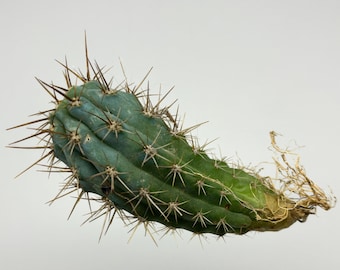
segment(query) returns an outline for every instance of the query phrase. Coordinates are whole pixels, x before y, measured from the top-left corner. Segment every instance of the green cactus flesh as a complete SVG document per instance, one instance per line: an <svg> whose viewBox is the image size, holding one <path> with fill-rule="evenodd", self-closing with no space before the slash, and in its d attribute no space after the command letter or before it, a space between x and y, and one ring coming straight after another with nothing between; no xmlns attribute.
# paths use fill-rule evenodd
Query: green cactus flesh
<svg viewBox="0 0 340 270"><path fill-rule="evenodd" d="M304 174L301 167L291 167L285 162L288 180L284 190L275 188L269 177L264 177L244 168L229 165L223 160L212 159L203 148L192 142L191 129L181 129L176 116L170 114L169 107L160 107L162 97L154 106L148 90L131 89L127 84L113 88L105 80L102 70L97 66L95 70L87 58L88 69L86 77L64 65L67 88L47 84L39 80L40 83L54 99L56 105L55 109L44 113L44 124L38 129L37 136L46 135L43 141L47 142L46 148L50 150L43 158L52 156L49 168L61 168L56 165L58 160L64 163L71 174L67 179L63 191L73 188L81 191L78 199L89 194L98 194L103 205L100 209L106 211L118 211L124 218L127 212L140 223L158 222L171 229L181 228L197 233L210 233L218 235L229 233L243 234L249 231L275 231L288 227L296 221L304 221L319 205L327 210L330 206L328 197ZM69 74L75 74L81 85L72 85ZM298 194L298 198L290 198L285 194L288 189ZM275 143L275 134L271 132L273 145L278 149ZM94 76L90 77L90 71L94 71Z"/></svg>

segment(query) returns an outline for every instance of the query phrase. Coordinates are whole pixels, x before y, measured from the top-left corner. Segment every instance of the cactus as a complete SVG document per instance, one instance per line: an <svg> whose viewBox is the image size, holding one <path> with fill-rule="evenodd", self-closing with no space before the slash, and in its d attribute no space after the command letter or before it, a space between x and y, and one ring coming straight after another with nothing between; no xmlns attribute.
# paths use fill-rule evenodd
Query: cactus
<svg viewBox="0 0 340 270"><path fill-rule="evenodd" d="M78 190L78 198L75 205L84 197L101 203L100 208L92 213L89 219L95 219L104 214L110 225L115 212L127 222L148 225L156 222L165 225L169 230L179 228L188 230L196 234L209 233L222 236L228 233L243 234L249 231L277 231L288 227L297 221L304 221L319 206L327 210L331 207L331 199L307 177L299 162L291 167L286 158L289 153L280 149L275 142L276 132L271 132L272 145L281 156L282 160L275 162L281 175L279 188L272 178L261 176L253 170L229 164L225 160L213 159L191 134L192 128L183 129L178 119L178 114L170 114L170 106L161 106L164 96L154 101L148 90L141 90L141 84L133 88L126 82L112 88L112 81L107 81L102 68L90 62L86 51L86 74L70 69L65 61L64 65L67 88L37 80L54 100L55 108L38 114L43 118L15 127L34 125L42 122L36 133L13 144L37 137L44 143L45 152L43 156L29 168L45 159L49 160L48 171L64 171L69 174L62 189L55 198ZM81 83L75 86L71 81L71 74ZM90 194L99 195L94 199L90 198ZM66 167L58 165L60 160Z"/></svg>

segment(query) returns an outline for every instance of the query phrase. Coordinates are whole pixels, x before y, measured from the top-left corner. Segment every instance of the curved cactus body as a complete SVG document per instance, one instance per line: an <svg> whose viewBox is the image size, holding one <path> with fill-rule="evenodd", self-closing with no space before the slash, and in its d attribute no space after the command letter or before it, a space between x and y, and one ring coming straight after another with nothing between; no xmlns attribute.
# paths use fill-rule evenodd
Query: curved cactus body
<svg viewBox="0 0 340 270"><path fill-rule="evenodd" d="M142 105L134 93L121 90L106 90L99 81L89 81L82 85L71 87L50 117L50 123L53 128L51 133L56 157L60 159L75 172L81 188L86 192L92 192L108 199L115 208L123 209L142 220L159 222L169 227L186 229L197 233L206 232L221 235L230 232L241 234L251 230L277 230L289 226L297 220L288 209L295 204L278 194L262 179L240 169L229 167L225 161L211 159L204 151L189 144L185 134L176 128L176 123L172 123L172 127L165 122L173 122L162 109L149 109Z"/></svg>
<svg viewBox="0 0 340 270"><path fill-rule="evenodd" d="M303 221L319 206L329 210L330 202L326 196L305 174L299 165L293 168L285 161L285 152L281 152L283 159L283 165L278 165L280 171L286 179L280 179L285 183L281 189L276 189L268 177L262 177L250 170L228 165L224 160L215 159L208 155L203 148L197 145L190 134L191 128L181 129L176 116L171 114L168 107L161 107L161 97L154 106L148 91L131 90L128 84L120 88L112 89L105 79L100 67L95 70L87 58L87 77L64 66L67 88L47 84L39 80L41 84L55 100L56 106L54 110L43 113L44 118L17 127L43 122L43 126L39 127L36 136L44 135L48 136L46 147L50 151L33 165L52 155L50 170L61 167L56 166L56 160L62 161L71 173L62 191L72 187L76 190L81 189L77 202L85 195L98 194L103 205L98 211L117 211L124 217L123 213L128 212L141 223L147 224L154 221L163 224L170 229L181 228L197 233L210 233L218 235L229 233L243 234L249 231L275 231L288 227L296 221ZM77 79L82 81L81 85L71 85L70 74L76 75ZM296 194L296 198L289 198L286 193L287 190ZM280 152L275 143L275 136L272 132L272 141L274 148ZM94 212L93 217L97 217L99 212ZM34 137L30 136L14 143ZM90 77L91 69L95 75Z"/></svg>

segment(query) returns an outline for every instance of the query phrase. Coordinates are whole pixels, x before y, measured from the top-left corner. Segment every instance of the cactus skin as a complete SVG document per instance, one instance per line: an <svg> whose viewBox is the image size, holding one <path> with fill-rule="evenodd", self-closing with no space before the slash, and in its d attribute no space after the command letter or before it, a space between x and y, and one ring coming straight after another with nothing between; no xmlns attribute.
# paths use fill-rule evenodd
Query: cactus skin
<svg viewBox="0 0 340 270"><path fill-rule="evenodd" d="M300 196L299 200L289 198L280 190L275 189L268 179L248 170L228 165L225 161L213 159L200 147L191 142L190 129L181 130L176 116L171 115L168 107L160 107L162 99L153 105L148 91L139 91L139 87L132 89L127 85L113 89L105 79L101 68L97 66L95 71L87 56L87 77L70 69L67 65L63 65L66 69L65 75L67 88L47 84L38 80L45 90L54 98L56 105L55 109L43 113L46 117L28 124L44 121L35 136L47 135L46 149L51 150L33 166L45 158L52 157L49 169L58 168L56 160L61 160L72 174L67 179L61 193L70 188L81 190L76 205L83 196L90 194L98 194L103 205L97 212L93 212L92 217L96 218L102 211L106 212L117 211L123 219L128 212L140 223L158 222L170 229L182 228L197 234L209 233L221 236L227 233L243 234L249 231L277 231L288 227L297 221L304 221L308 215L314 213L316 205L328 210L331 204L325 194L314 185L305 175L303 171L298 172L296 177L287 180L303 177L303 184L310 189L307 195L300 190L295 191ZM76 75L77 79L82 81L81 85L71 85L70 74ZM95 75L90 77L91 69ZM33 137L30 136L14 143ZM56 96L61 95L61 99Z"/></svg>

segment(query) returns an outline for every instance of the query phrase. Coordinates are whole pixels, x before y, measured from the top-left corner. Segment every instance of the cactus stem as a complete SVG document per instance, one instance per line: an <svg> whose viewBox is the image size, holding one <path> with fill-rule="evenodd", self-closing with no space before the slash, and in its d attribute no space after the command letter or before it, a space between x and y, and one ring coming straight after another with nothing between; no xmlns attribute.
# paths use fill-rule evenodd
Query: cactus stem
<svg viewBox="0 0 340 270"><path fill-rule="evenodd" d="M176 100L168 106L163 105L165 98L169 96L172 88L163 96L159 93L153 96L150 92L148 83L146 90L140 89L152 70L151 68L137 86L133 87L128 84L122 63L121 66L126 80L112 89L113 78L106 80L104 75L107 69L99 66L97 62L91 63L88 57L86 34L85 37L86 61L86 73L70 69L65 57L65 64L58 62L65 68L64 75L68 89L36 79L51 98L56 108L36 114L39 119L10 128L28 127L34 130L34 134L11 143L8 147L26 149L44 149L42 156L17 176L46 160L48 172L66 172L70 174L65 180L60 191L50 203L76 191L78 195L69 215L69 218L82 198L88 201L90 209L89 217L84 223L105 216L99 239L106 233L117 212L125 224L133 225L131 238L139 225L143 224L145 233L150 235L153 240L153 224L159 222L168 228L167 233L177 228L190 230L201 239L203 233L211 233L221 236L228 232L242 234L251 231L277 231L288 227L297 221L304 221L309 214L314 214L316 207L320 206L326 210L332 207L332 200L308 178L297 160L294 167L286 161L292 153L277 146L275 139L276 133L271 133L272 147L281 158L274 160L278 173L276 178L262 177L256 171L237 164L228 164L224 158L218 159L209 156L206 148L212 141L200 145L196 137L190 134L205 122L187 128L183 127L184 117L179 117L178 106L175 115L168 112ZM12 146L33 138L37 139L45 146ZM99 208L93 211L91 203L96 202L101 204ZM67 165L67 168L57 166L59 161ZM75 77L75 84L71 80L71 75ZM97 194L95 198L90 198L91 194ZM77 86L79 79L83 84Z"/></svg>

